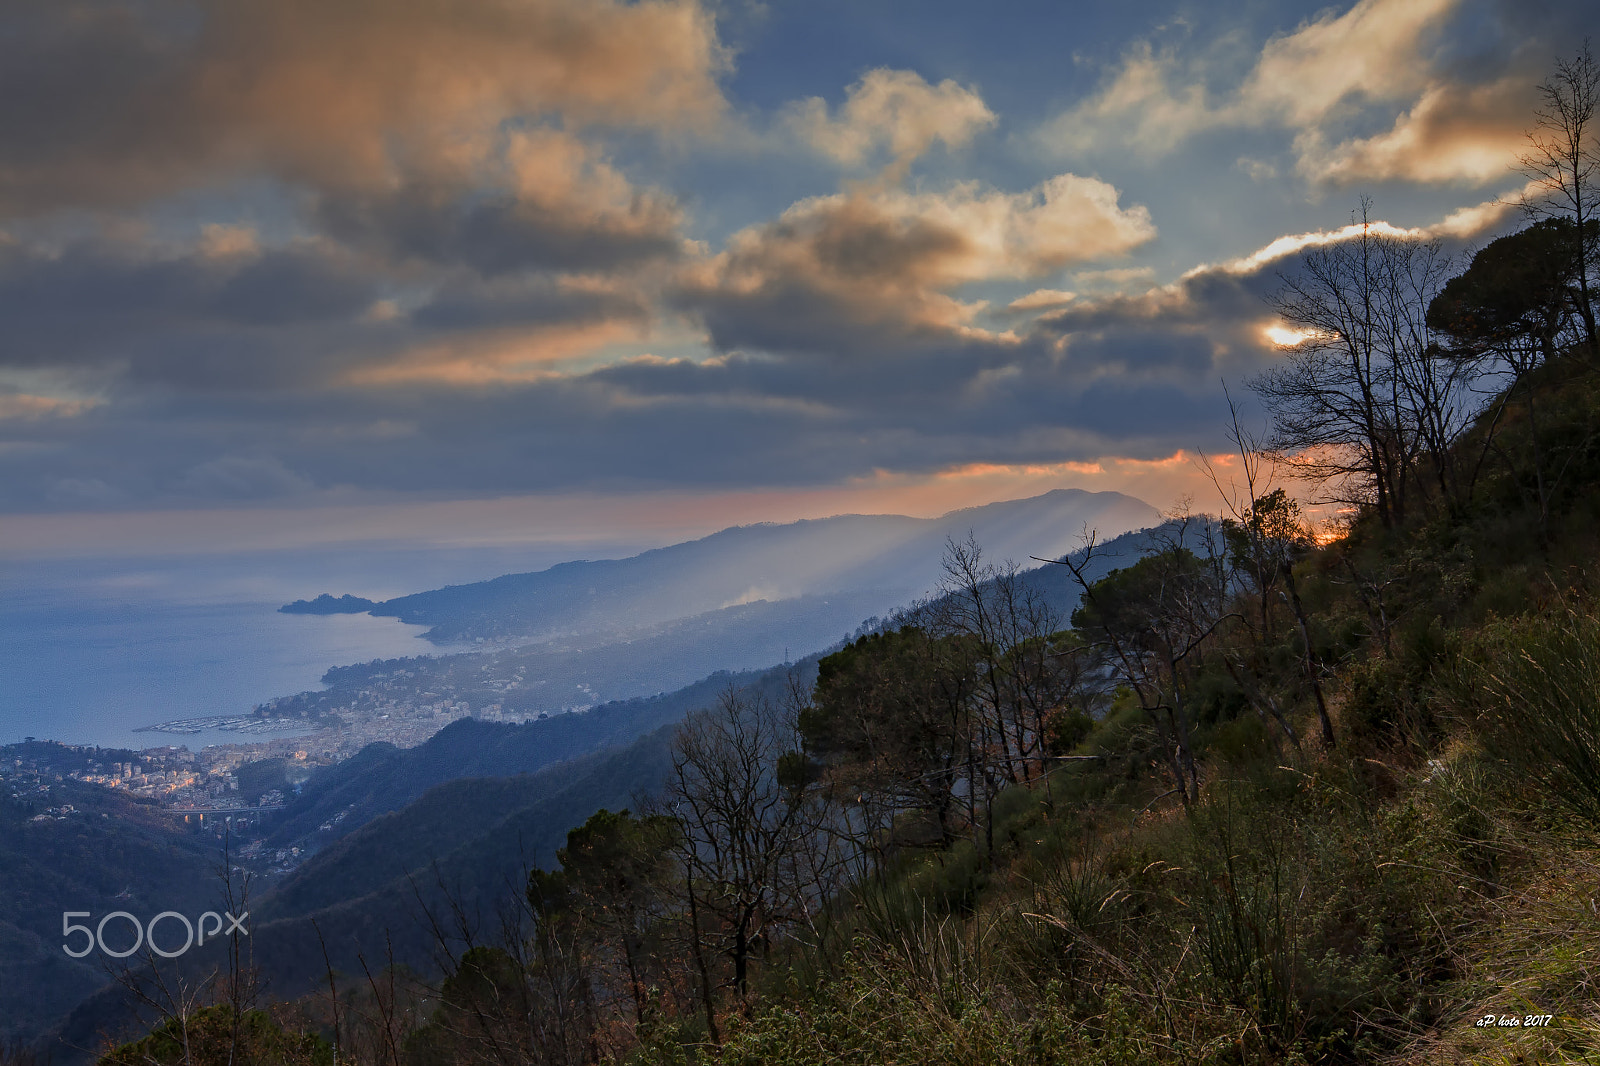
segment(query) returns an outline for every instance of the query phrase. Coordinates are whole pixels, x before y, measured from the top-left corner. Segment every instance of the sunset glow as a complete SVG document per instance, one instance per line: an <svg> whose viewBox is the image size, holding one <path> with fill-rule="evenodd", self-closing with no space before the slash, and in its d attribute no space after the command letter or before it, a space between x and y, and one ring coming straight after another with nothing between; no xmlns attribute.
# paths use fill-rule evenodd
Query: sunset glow
<svg viewBox="0 0 1600 1066"><path fill-rule="evenodd" d="M706 516L935 509L1069 485L1147 495L1158 508L1196 494L1189 463L1154 458L1224 452L1222 380L1255 419L1247 380L1312 334L1262 315L1278 277L1308 251L1355 239L1355 199L1373 193L1373 233L1467 244L1511 225L1530 94L1566 15L1506 39L1470 69L1445 62L1438 45L1477 26L1455 0L1366 0L1344 8L1280 5L1255 20L1213 17L1183 41L1164 39L1161 18L1110 9L1070 28L1063 11L1018 4L988 20L897 8L883 19L781 4L735 12L692 1L534 0L513 7L405 5L378 17L356 4L201 3L187 23L161 1L115 14L52 8L2 40L14 70L98 71L82 98L40 89L0 151L0 512L45 528L83 520L115 552L120 528L216 510L294 514L331 536L355 535L340 509L457 506L467 525L505 499L610 499L638 530L678 529L662 499L705 501ZM518 528L524 537L563 536L543 510ZM1081 59L1064 68L1053 44L1067 32ZM804 48L824 20L837 50Z"/></svg>

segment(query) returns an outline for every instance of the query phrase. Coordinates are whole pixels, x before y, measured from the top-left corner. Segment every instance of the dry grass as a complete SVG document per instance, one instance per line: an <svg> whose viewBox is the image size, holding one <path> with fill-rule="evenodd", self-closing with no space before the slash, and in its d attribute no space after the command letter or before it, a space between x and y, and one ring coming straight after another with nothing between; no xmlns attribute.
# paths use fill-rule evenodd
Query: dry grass
<svg viewBox="0 0 1600 1066"><path fill-rule="evenodd" d="M1458 984L1463 1000L1435 1032L1409 1046L1393 1060L1396 1066L1442 1066L1460 1064L1479 1066L1544 1063L1600 1063L1600 851L1577 852L1549 838L1533 844L1527 857L1535 861L1515 890L1485 904L1473 929L1455 945L1463 976ZM1531 1015L1554 1015L1547 1027L1480 1027L1475 1023L1487 1016L1523 1019Z"/></svg>

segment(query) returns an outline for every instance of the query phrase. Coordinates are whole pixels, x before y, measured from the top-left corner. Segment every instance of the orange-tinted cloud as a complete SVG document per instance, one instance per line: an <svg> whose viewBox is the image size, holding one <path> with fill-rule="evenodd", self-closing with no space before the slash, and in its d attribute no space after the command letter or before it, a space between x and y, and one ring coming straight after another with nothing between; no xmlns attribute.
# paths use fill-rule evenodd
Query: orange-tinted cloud
<svg viewBox="0 0 1600 1066"><path fill-rule="evenodd" d="M344 375L339 384L351 386L389 386L424 383L469 388L512 382L533 382L562 371L562 364L583 359L608 344L642 339L640 324L623 320L602 320L593 322L559 323L508 330L486 330L463 337L426 344L376 362L355 368Z"/></svg>
<svg viewBox="0 0 1600 1066"><path fill-rule="evenodd" d="M1050 309L1064 306L1078 297L1075 292L1051 289L1038 289L1011 301L1007 306L1008 311L1028 311Z"/></svg>
<svg viewBox="0 0 1600 1066"><path fill-rule="evenodd" d="M1406 180L1427 183L1462 181L1479 184L1503 179L1517 167L1519 153L1526 147L1525 133L1534 104L1531 82L1519 73L1483 85L1469 86L1444 82L1429 84L1412 107L1398 115L1391 129L1371 137L1347 140L1325 150L1308 150L1299 164L1310 175L1331 182Z"/></svg>
<svg viewBox="0 0 1600 1066"><path fill-rule="evenodd" d="M1462 0L1361 0L1343 13L1327 12L1263 45L1250 70L1231 91L1217 92L1207 87L1216 77L1205 56L1187 56L1175 49L1156 50L1148 41L1135 44L1100 91L1048 124L1043 137L1061 148L1079 150L1114 142L1148 154L1166 154L1197 133L1224 127L1280 127L1292 132L1297 171L1310 181L1340 183L1377 180L1484 183L1502 180L1514 166L1531 110L1531 87L1537 76L1522 68L1492 71L1484 82L1447 68L1439 53L1439 37L1460 11ZM1374 136L1348 136L1347 124L1366 110L1396 108L1391 128ZM1246 169L1259 176L1274 172L1269 162L1241 159Z"/></svg>
<svg viewBox="0 0 1600 1066"><path fill-rule="evenodd" d="M258 168L316 185L373 188L391 179L397 170L432 174L489 154L502 121L559 115L569 128L598 123L663 130L712 129L726 109L717 79L728 63L711 15L695 0L521 0L212 0L92 7L41 2L25 4L20 18L31 28L13 38L31 54L0 59L17 85L0 73L0 117L0 213L71 204L132 202Z"/></svg>
<svg viewBox="0 0 1600 1066"><path fill-rule="evenodd" d="M960 300L951 291L969 282L1036 277L1071 263L1119 255L1152 239L1156 230L1144 206L1120 207L1117 189L1097 179L1061 174L1024 193L1006 193L966 183L942 193L862 190L800 201L773 222L734 234L725 251L686 274L684 302L706 314L718 347L793 348L823 343L814 333L820 315L839 334L866 328L880 335L909 335L930 330L954 335L969 329L982 304ZM782 332L790 322L800 343L785 342Z"/></svg>
<svg viewBox="0 0 1600 1066"><path fill-rule="evenodd" d="M511 132L483 156L464 154L450 165L374 187L325 191L316 203L315 220L331 236L398 262L419 261L434 264L463 264L486 276L531 270L620 270L647 260L677 257L689 248L680 232L684 214L674 198L658 189L637 187L595 146L567 130L538 126Z"/></svg>
<svg viewBox="0 0 1600 1066"><path fill-rule="evenodd" d="M1460 5L1461 0L1361 0L1343 14L1324 13L1291 34L1270 40L1265 46L1235 105L1246 116L1281 115L1294 127L1314 127L1345 106L1356 102L1412 99L1430 83L1429 53L1435 34Z"/></svg>
<svg viewBox="0 0 1600 1066"><path fill-rule="evenodd" d="M1438 238L1471 238L1502 224L1507 216L1516 210L1518 192L1514 191L1503 196L1455 211L1432 225L1417 227L1399 227L1378 218L1366 224L1352 223L1335 230L1321 230L1281 236L1249 254L1220 264L1203 264L1186 271L1184 278L1198 277L1215 269L1234 274L1254 274L1269 264L1291 257L1306 249L1340 243L1355 239L1365 231L1374 235L1405 240L1428 240Z"/></svg>
<svg viewBox="0 0 1600 1066"><path fill-rule="evenodd" d="M0 421L11 420L28 420L44 418L71 417L97 406L99 401L86 399L72 399L17 392L0 392Z"/></svg>
<svg viewBox="0 0 1600 1066"><path fill-rule="evenodd" d="M930 472L876 471L872 476L854 479L844 487L795 495L796 500L809 500L816 514L850 511L883 511L932 516L958 508L1035 495L1061 488L1124 492L1167 512L1188 498L1198 510L1217 510L1217 492L1197 453L1183 449L1151 459L1107 454L1092 460L1020 463L974 462L956 464ZM1225 481L1237 460L1230 455L1208 457L1214 469Z"/></svg>
<svg viewBox="0 0 1600 1066"><path fill-rule="evenodd" d="M1428 65L1423 55L1432 33L1449 17L1461 0L1362 0L1343 14L1326 12L1289 34L1274 37L1263 46L1248 76L1230 93L1215 96L1205 87L1206 65L1204 58L1187 58L1175 49L1157 50L1148 42L1136 43L1108 82L1092 97L1057 119L1049 133L1068 144L1086 145L1110 137L1157 152L1168 151L1192 134L1220 126L1280 121L1297 128L1312 128L1352 101L1410 99L1428 85Z"/></svg>
<svg viewBox="0 0 1600 1066"><path fill-rule="evenodd" d="M705 535L731 525L821 518L841 514L903 514L931 518L954 510L1066 488L1124 491L1164 510L1191 494L1198 510L1210 506L1209 489L1185 454L1151 462L1110 457L1091 463L1029 464L962 464L929 474L883 471L841 483L799 488L691 489L501 495L484 499L347 500L334 493L306 497L294 505L93 513L0 515L0 557L15 559L125 554L156 555L324 547L353 543L459 546L525 545L592 553L608 542L624 541L632 552L641 539L663 544ZM257 473L231 456L194 476ZM93 503L93 486L74 486ZM1134 472L1132 479L1117 479L1123 469Z"/></svg>

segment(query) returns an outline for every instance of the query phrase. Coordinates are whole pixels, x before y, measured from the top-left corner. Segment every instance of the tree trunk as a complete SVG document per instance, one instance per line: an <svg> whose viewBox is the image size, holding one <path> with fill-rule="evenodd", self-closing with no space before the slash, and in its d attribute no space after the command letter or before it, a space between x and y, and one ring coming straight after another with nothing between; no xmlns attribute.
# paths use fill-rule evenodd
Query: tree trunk
<svg viewBox="0 0 1600 1066"><path fill-rule="evenodd" d="M1335 746L1336 739L1321 687L1306 615L1292 572L1292 565L1286 564L1284 568L1286 585L1302 639L1304 651L1304 666L1309 684L1312 690L1318 714L1324 746L1331 751Z"/></svg>

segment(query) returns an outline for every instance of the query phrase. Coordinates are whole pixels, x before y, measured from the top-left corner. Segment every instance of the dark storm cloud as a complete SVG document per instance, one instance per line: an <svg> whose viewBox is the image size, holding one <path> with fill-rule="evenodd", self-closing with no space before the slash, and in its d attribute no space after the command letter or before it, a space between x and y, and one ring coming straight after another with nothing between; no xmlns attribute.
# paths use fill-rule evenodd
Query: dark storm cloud
<svg viewBox="0 0 1600 1066"><path fill-rule="evenodd" d="M386 364L419 344L512 327L558 327L610 322L641 323L649 314L638 293L626 287L567 284L549 274L486 280L461 271L439 278L412 299L409 313L381 296L394 287L393 277L369 262L322 241L263 251L250 246L225 250L155 248L138 242L99 240L51 250L15 243L0 246L0 369L111 374L127 389L146 383L204 396L209 390L245 387L300 390L327 387L358 368Z"/></svg>
<svg viewBox="0 0 1600 1066"><path fill-rule="evenodd" d="M1123 453L1151 457L1220 442L1220 375L1237 381L1272 358L1258 325L1270 318L1260 295L1275 283L1275 262L1243 275L1220 267L1139 296L1105 298L1049 317L1009 338L951 330L911 345L902 334L900 357L844 359L820 375L811 356L737 352L711 361L636 359L575 373L444 390L423 382L379 388L323 387L279 392L210 390L190 377L186 390L133 394L73 418L31 423L11 433L45 448L25 460L0 449L0 464L33 501L113 493L145 500L230 499L345 486L374 490L486 493L613 487L800 485L892 470L929 473L981 457L995 463L1061 462ZM647 311L630 296L501 280L499 290L465 275L393 328L395 345L427 332L557 318L608 320ZM270 342L255 358L270 359Z"/></svg>
<svg viewBox="0 0 1600 1066"><path fill-rule="evenodd" d="M415 183L397 190L337 192L321 196L313 215L320 231L389 259L447 265L462 264L488 276L532 270L608 271L654 260L670 260L681 255L680 213L669 198L639 195L612 211L579 211L573 202L540 202L539 198L498 191L487 194Z"/></svg>
<svg viewBox="0 0 1600 1066"><path fill-rule="evenodd" d="M56 252L16 244L0 247L0 312L6 323L6 360L18 358L33 346L54 343L67 352L87 350L96 342L138 328L159 328L198 322L243 324L315 322L346 316L366 306L373 299L373 285L360 273L314 250L281 250L237 256L223 262L196 252L157 257L127 246L103 242L83 242Z"/></svg>
<svg viewBox="0 0 1600 1066"><path fill-rule="evenodd" d="M652 310L639 292L627 288L589 289L565 286L552 277L497 279L486 282L474 277L458 275L444 282L410 314L410 321L424 330L443 333L507 327L610 322L645 323Z"/></svg>
<svg viewBox="0 0 1600 1066"><path fill-rule="evenodd" d="M189 176L195 161L216 155L215 120L195 121L198 104L191 86L199 35L198 22L178 4L101 4L64 0L16 0L0 16L0 216L91 202L123 203L169 189L171 183Z"/></svg>
<svg viewBox="0 0 1600 1066"><path fill-rule="evenodd" d="M0 367L131 366L135 376L169 377L178 383L193 384L192 374L214 363L224 365L239 359L276 361L293 356L284 338L315 342L314 328L346 323L370 305L377 290L372 280L349 262L313 248L252 252L219 258L197 252L157 254L146 248L111 242L81 242L57 252L16 244L0 247L0 319L7 323L0 337Z"/></svg>

